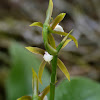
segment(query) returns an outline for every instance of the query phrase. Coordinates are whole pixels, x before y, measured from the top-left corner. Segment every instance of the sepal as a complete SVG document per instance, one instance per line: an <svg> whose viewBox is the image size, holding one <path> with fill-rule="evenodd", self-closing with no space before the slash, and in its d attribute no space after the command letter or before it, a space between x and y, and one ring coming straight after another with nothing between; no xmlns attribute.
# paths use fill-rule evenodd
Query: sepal
<svg viewBox="0 0 100 100"><path fill-rule="evenodd" d="M57 60L57 64L58 66L67 78L70 82L70 76L68 71L63 62L58 58Z"/></svg>

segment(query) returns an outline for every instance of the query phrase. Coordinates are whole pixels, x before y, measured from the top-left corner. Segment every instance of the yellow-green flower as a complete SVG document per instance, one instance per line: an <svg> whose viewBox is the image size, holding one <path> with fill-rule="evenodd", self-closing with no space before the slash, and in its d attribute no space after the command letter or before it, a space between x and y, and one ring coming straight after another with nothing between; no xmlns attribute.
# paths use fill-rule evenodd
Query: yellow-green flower
<svg viewBox="0 0 100 100"><path fill-rule="evenodd" d="M58 58L57 60L57 64L58 66L68 79L69 80L70 80L70 76L68 70L67 69L61 60ZM26 49L27 49L31 52L36 54L40 54L40 55L44 56L46 51L42 49L35 47L26 47ZM39 71L38 76L39 74L39 80L42 85L42 80L41 80L44 68L48 61L45 61L44 58L41 64L40 63Z"/></svg>
<svg viewBox="0 0 100 100"><path fill-rule="evenodd" d="M53 8L53 4L52 0L49 0L49 4L48 9L46 15L46 19L43 25L41 22L35 22L30 25L31 26L38 26L42 28L42 34L44 42L45 48L46 50L41 49L36 47L26 47L26 49L27 49L31 52L33 53L40 54L42 55L44 59L41 64L39 68L39 80L42 85L42 81L41 79L45 65L46 65L46 63L51 61L54 55L58 55L59 52L61 48L63 48L72 40L73 40L76 45L76 47L78 47L78 43L74 36L73 36L69 34L73 31L72 30L68 33L64 32L62 27L58 25L63 19L64 18L66 14L64 13L59 14L52 22L49 21L53 18L51 18ZM61 60L58 58L57 60L57 64L58 66L68 79L69 80L70 80L70 76L68 71L67 69ZM61 42L60 42L58 46L55 45L55 41L53 36L52 33L61 35L65 36ZM49 55L46 55L46 51L47 53ZM67 39L67 38L71 38L71 39Z"/></svg>

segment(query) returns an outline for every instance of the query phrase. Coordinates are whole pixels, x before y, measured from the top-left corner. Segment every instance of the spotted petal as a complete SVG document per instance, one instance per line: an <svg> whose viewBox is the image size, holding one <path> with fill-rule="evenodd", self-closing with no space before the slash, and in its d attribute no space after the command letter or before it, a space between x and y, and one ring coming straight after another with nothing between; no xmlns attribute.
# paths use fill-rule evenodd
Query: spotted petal
<svg viewBox="0 0 100 100"><path fill-rule="evenodd" d="M31 26L35 26L42 27L43 29L43 24L40 22L35 22L30 25Z"/></svg>
<svg viewBox="0 0 100 100"><path fill-rule="evenodd" d="M68 35L68 33L64 32L56 31L52 30L51 32L55 34L63 35L64 36ZM72 39L74 42L77 48L78 48L78 43L75 37L71 35L67 36ZM71 29L71 31L72 31L72 30Z"/></svg>
<svg viewBox="0 0 100 100"><path fill-rule="evenodd" d="M45 96L50 90L50 85L46 87L39 95L41 98L41 100L43 100Z"/></svg>
<svg viewBox="0 0 100 100"><path fill-rule="evenodd" d="M45 50L35 47L25 47L26 49L33 53L38 54L44 55L45 51Z"/></svg>
<svg viewBox="0 0 100 100"><path fill-rule="evenodd" d="M66 14L67 13L62 13L60 14L55 18L51 24L51 29L54 29L57 24L62 21Z"/></svg>
<svg viewBox="0 0 100 100"><path fill-rule="evenodd" d="M46 61L44 59L40 65L38 74L40 83L42 84L42 80L41 80L44 68L46 64Z"/></svg>
<svg viewBox="0 0 100 100"><path fill-rule="evenodd" d="M68 71L63 62L58 58L57 60L57 64L58 66L67 78L70 82L70 76Z"/></svg>
<svg viewBox="0 0 100 100"><path fill-rule="evenodd" d="M16 99L19 100L32 100L32 97L30 96L21 96L23 97Z"/></svg>

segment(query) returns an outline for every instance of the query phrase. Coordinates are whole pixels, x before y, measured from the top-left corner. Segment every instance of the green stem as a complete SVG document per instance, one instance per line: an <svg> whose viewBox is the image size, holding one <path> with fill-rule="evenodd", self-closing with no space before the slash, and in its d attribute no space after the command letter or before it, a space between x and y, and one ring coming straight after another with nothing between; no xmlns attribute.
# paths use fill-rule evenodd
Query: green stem
<svg viewBox="0 0 100 100"><path fill-rule="evenodd" d="M50 100L54 100L55 94L55 85L56 77L56 73L57 61L57 56L56 54L53 58L52 62L51 60L52 68L51 80L50 87Z"/></svg>

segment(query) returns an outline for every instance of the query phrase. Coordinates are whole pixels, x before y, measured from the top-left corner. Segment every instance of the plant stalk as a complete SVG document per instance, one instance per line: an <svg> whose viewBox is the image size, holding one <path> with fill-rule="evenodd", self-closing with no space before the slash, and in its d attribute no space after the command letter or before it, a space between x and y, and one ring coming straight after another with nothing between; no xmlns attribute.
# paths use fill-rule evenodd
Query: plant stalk
<svg viewBox="0 0 100 100"><path fill-rule="evenodd" d="M55 87L56 77L56 73L57 61L57 56L59 55L55 55L53 58L52 62L51 60L52 68L51 80L50 87L50 100L54 100L55 94Z"/></svg>

